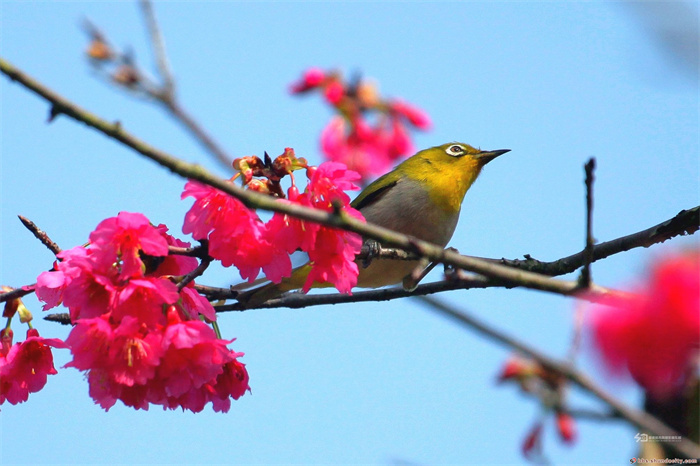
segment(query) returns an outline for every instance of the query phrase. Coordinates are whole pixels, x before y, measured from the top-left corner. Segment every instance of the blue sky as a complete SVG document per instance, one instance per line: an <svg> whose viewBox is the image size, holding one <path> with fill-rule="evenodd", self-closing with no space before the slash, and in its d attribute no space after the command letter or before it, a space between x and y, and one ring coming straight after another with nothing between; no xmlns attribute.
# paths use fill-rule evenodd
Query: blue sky
<svg viewBox="0 0 700 466"><path fill-rule="evenodd" d="M700 169L697 62L688 66L658 39L670 23L675 33L697 33L698 4L667 3L643 4L591 2L301 2L174 2L155 4L183 103L233 156L281 152L287 145L312 161L319 162L318 135L331 114L317 99L288 96L288 84L310 65L359 72L378 81L385 95L402 97L430 112L435 129L414 139L420 148L457 140L484 148L513 150L489 165L469 192L451 245L469 255L552 260L581 250L584 236L583 164L591 155L597 158L594 229L597 240L608 240L646 228L698 204ZM406 299L387 303L346 305L298 310L262 310L220 316L223 334L238 339L231 347L244 353L253 392L237 401L229 413L135 412L119 404L106 413L90 401L82 375L73 369L62 370L25 404L1 406L0 463L5 464L476 464L523 463L519 445L538 413L537 404L509 387L497 387L493 379L509 352ZM18 213L32 219L65 249L84 242L98 222L123 210L143 212L155 223L165 223L178 236L189 203L178 200L185 182L106 138L64 117L47 126L47 104L1 77L1 152L0 283L15 286L33 283L40 272L50 268L53 257L16 220ZM82 56L86 41L78 25L85 16L101 27L117 46L132 45L142 66L154 70L139 8L133 2L1 2L1 56L70 99L170 153L224 173L175 122L149 103L136 100L96 79ZM441 298L554 356L565 357L570 339L574 302L531 290L452 291ZM561 446L549 424L544 446L553 463L620 464L635 455L634 429L619 423L580 422L580 440L572 447ZM602 285L621 286L639 276L652 258L672 249L697 245L696 238L685 238L646 250L629 251L594 265L593 278ZM580 367L630 404L639 403L638 391L605 379L591 357L581 357ZM234 270L210 270L200 282L223 286L237 280ZM70 329L36 319L41 335L65 337ZM572 389L572 406L598 407L590 398ZM25 303L40 317L39 303L28 296ZM57 367L68 362L67 353L56 352Z"/></svg>

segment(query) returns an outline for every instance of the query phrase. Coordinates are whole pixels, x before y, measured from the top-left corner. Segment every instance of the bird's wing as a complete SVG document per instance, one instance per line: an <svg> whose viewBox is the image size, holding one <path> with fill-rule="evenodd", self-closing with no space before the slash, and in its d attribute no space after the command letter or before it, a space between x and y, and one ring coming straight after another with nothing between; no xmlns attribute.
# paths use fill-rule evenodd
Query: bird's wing
<svg viewBox="0 0 700 466"><path fill-rule="evenodd" d="M400 178L394 175L392 171L376 180L361 192L359 196L352 201L351 205L352 207L361 211L363 208L376 202L387 193L390 189L396 185Z"/></svg>

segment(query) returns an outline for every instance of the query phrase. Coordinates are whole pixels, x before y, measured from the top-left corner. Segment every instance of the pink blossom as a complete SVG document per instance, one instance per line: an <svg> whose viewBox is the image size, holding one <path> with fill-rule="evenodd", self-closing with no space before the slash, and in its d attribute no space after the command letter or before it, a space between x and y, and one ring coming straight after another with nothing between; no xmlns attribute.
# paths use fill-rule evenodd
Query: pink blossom
<svg viewBox="0 0 700 466"><path fill-rule="evenodd" d="M82 318L78 320L68 336L66 342L70 349L73 356L73 360L66 364L66 367L73 367L79 370L89 370L98 367L107 367L109 364L108 356L110 347L114 338L114 333L112 327L105 316L93 318Z"/></svg>
<svg viewBox="0 0 700 466"><path fill-rule="evenodd" d="M175 306L170 306L166 325L150 328L133 317L125 316L117 326L104 317L92 319L80 319L67 339L75 359L67 365L87 372L90 396L102 407L108 411L119 399L126 405L138 409L148 409L150 404L158 404L169 410L179 407L197 412L201 411L209 401L217 412L230 409L230 398L238 399L248 388L248 376L243 365L235 359L243 355L230 350L225 346L230 342L218 339L211 328L200 320L184 320Z"/></svg>
<svg viewBox="0 0 700 466"><path fill-rule="evenodd" d="M390 103L390 108L397 114L411 123L414 127L425 130L429 129L431 126L431 122L427 113L404 101L400 100L395 100Z"/></svg>
<svg viewBox="0 0 700 466"><path fill-rule="evenodd" d="M321 148L324 154L330 161L341 162L360 174L364 179L374 174L385 172L390 166L391 158L388 151L389 135L382 129L376 130L370 127L364 119L358 117L353 120L350 126L344 117L338 116L332 119L321 134Z"/></svg>
<svg viewBox="0 0 700 466"><path fill-rule="evenodd" d="M316 224L312 224L288 215L276 212L266 225L265 236L269 244L276 248L278 256L283 253L291 254L302 247L309 237L313 237L320 226ZM301 197L297 196L294 202L309 207L311 206L307 196ZM285 200L280 200L277 202L290 202Z"/></svg>
<svg viewBox="0 0 700 466"><path fill-rule="evenodd" d="M654 398L664 399L674 395L683 388L697 356L700 337L700 254L695 252L691 254L671 256L663 259L654 265L645 283L637 287L636 292L627 297L614 296L606 299L602 304L594 306L590 314L589 325L593 335L593 341L606 366L615 374L627 373Z"/></svg>
<svg viewBox="0 0 700 466"><path fill-rule="evenodd" d="M576 425L574 418L569 414L565 412L561 411L556 413L556 420L557 430L562 441L567 444L572 445L575 441L577 436Z"/></svg>
<svg viewBox="0 0 700 466"><path fill-rule="evenodd" d="M214 379L223 372L223 365L231 359L225 341L217 339L212 328L200 321L185 321L171 324L167 327L163 336L163 345L165 352L158 370L159 377L163 379L167 396L178 398L193 389L198 389L204 384Z"/></svg>
<svg viewBox="0 0 700 466"><path fill-rule="evenodd" d="M148 277L141 279L131 279L115 293L111 316L113 322L118 323L126 316L132 316L152 328L165 322L165 315L163 311L163 305L176 303L179 298L177 287L170 281L166 279Z"/></svg>
<svg viewBox="0 0 700 466"><path fill-rule="evenodd" d="M159 365L163 350L161 342L163 337L158 330L152 331L136 318L126 316L116 328L109 350L109 375L114 382L126 386L142 385L154 377L155 372Z"/></svg>
<svg viewBox="0 0 700 466"><path fill-rule="evenodd" d="M413 144L412 144L411 139L404 125L398 119L393 119L391 122L391 130L387 134L388 139L386 144L389 158L393 161L414 152Z"/></svg>
<svg viewBox="0 0 700 466"><path fill-rule="evenodd" d="M362 179L357 172L348 169L345 164L334 162L324 162L316 168L311 168L307 169L307 175L309 179L307 190L311 197L312 204L318 208L331 209L333 200L338 200L344 204L349 204L350 200L349 196L343 191L348 190L360 190L359 186L352 182Z"/></svg>
<svg viewBox="0 0 700 466"><path fill-rule="evenodd" d="M325 73L320 68L311 68L305 71L301 79L297 82L291 85L290 92L294 94L305 92L320 86L325 79Z"/></svg>
<svg viewBox="0 0 700 466"><path fill-rule="evenodd" d="M93 252L93 259L104 266L110 267L116 260L121 262L121 270L119 276L122 280L131 277L143 276L143 263L140 257L141 252L153 256L166 256L168 252L167 242L143 214L137 213L120 212L117 217L112 217L102 221L90 235L91 248Z"/></svg>
<svg viewBox="0 0 700 466"><path fill-rule="evenodd" d="M75 266L72 260L74 259L86 258L88 254L88 250L80 245L71 249L59 252L57 256L60 260L55 262L54 271L50 271L42 272L38 277L35 291L38 298L44 302L43 311L55 307L63 302L63 292L72 279L80 274L81 269Z"/></svg>
<svg viewBox="0 0 700 466"><path fill-rule="evenodd" d="M66 348L67 346L64 342L58 339L49 339L40 337L36 329L28 329L26 340L12 346L6 354L0 354L0 405L6 400L11 404L15 404L27 401L29 394L37 392L43 388L47 381L47 376L58 373L53 364L53 357L50 347L59 348Z"/></svg>
<svg viewBox="0 0 700 466"><path fill-rule="evenodd" d="M341 82L333 79L324 89L324 95L327 101L333 105L338 105L345 94L345 89Z"/></svg>
<svg viewBox="0 0 700 466"><path fill-rule="evenodd" d="M196 318L200 315L204 316L208 321L213 322L217 320L215 311L210 301L198 293L194 288L194 284L191 282L180 291L180 298L184 309L191 318Z"/></svg>
<svg viewBox="0 0 700 466"><path fill-rule="evenodd" d="M322 227L317 234L315 247L309 251L311 268L303 288L304 292L308 292L314 282L331 283L342 293L350 293L352 288L357 284L358 268L354 260L356 254L360 252L362 242L359 235L341 230L327 227Z"/></svg>
<svg viewBox="0 0 700 466"><path fill-rule="evenodd" d="M90 256L71 258L70 265L80 272L70 280L63 292L63 301L65 306L69 308L72 322L76 322L78 318L89 318L98 316L108 312L116 290L117 272L115 268L100 270Z"/></svg>
<svg viewBox="0 0 700 466"><path fill-rule="evenodd" d="M209 394L212 402L214 411L219 412L228 412L230 408L230 397L237 401L246 391L250 391L249 383L249 376L244 364L235 359L225 363L222 373L218 375L212 386L214 393ZM242 353L233 353L229 356L235 358L242 356Z"/></svg>
<svg viewBox="0 0 700 466"><path fill-rule="evenodd" d="M280 250L269 242L270 235L265 224L260 221L256 214L234 198L214 189L205 189L190 181L186 186L183 196L192 195L196 202L187 214L183 231L207 235L209 242L209 254L220 261L224 267L237 266L242 278L253 281L262 269L271 280L279 282L283 277L291 275L291 263L288 256L279 254Z"/></svg>
<svg viewBox="0 0 700 466"><path fill-rule="evenodd" d="M319 89L327 103L331 106L337 114L322 131L320 141L321 149L328 160L345 163L349 168L358 172L364 179L387 172L395 160L410 155L413 151L413 146L406 124L413 129L426 130L431 126L430 118L426 112L400 99L381 100L375 85L362 80L344 81L338 72L326 73L316 68L306 71L303 79L291 86L292 93L300 93ZM369 124L367 118L377 122L373 125Z"/></svg>
<svg viewBox="0 0 700 466"><path fill-rule="evenodd" d="M241 201L217 189L190 180L186 184L181 199L191 196L195 198L195 202L186 215L182 233L191 234L197 240L207 239L210 233L216 229L227 228L229 233L236 236L244 234L259 221L256 214L245 206Z"/></svg>

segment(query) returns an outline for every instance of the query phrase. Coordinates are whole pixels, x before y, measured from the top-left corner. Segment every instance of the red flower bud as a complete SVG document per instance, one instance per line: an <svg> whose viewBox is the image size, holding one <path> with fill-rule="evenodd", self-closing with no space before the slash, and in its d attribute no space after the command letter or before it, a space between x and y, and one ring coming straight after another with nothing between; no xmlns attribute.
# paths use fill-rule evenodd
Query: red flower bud
<svg viewBox="0 0 700 466"><path fill-rule="evenodd" d="M569 444L573 444L576 439L576 428L575 421L573 417L567 413L563 412L558 412L556 415L556 419L557 429L559 433L560 437L565 443Z"/></svg>

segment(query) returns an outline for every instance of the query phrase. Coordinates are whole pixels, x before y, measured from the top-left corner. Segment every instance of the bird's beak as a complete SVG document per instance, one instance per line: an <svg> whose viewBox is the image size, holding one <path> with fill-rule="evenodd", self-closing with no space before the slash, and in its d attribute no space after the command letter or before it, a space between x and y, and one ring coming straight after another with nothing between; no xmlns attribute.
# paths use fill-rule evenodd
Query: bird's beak
<svg viewBox="0 0 700 466"><path fill-rule="evenodd" d="M499 156L510 151L510 149L501 149L503 150L486 151L482 151L476 154L476 158L485 165L487 163Z"/></svg>

